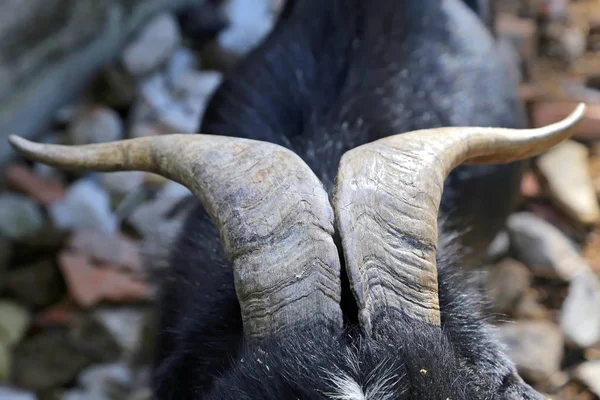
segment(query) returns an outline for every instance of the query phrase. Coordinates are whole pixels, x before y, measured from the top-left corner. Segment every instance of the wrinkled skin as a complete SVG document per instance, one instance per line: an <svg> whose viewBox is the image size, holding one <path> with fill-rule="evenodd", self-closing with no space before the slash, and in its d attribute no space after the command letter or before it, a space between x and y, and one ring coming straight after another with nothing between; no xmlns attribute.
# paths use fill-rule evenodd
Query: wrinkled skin
<svg viewBox="0 0 600 400"><path fill-rule="evenodd" d="M478 294L468 290L462 267L467 246L474 248L468 259L476 261L514 206L523 164L458 167L446 181L441 219L449 219L440 232L438 259L442 328L434 328L390 310L378 315L389 323L367 339L356 327L356 309L345 279L343 283L344 331L328 331L307 321L293 336L270 337L261 345L244 342L239 307L235 295L232 272L221 247L217 230L199 204L192 212L176 242L170 260L173 269L163 279L162 312L158 341L154 388L157 399L360 399L361 390L370 399L543 399L520 379L484 320ZM353 147L389 135L418 129L461 125L524 128L524 115L508 67L498 58L492 37L471 7L477 10L482 1L436 0L328 0L290 0L281 15L281 20L265 41L232 71L210 102L201 129L203 133L244 137L278 143L293 150L305 160L331 193L341 155ZM346 376L353 396L347 393L330 378ZM467 235L458 236L450 232L471 228Z"/></svg>

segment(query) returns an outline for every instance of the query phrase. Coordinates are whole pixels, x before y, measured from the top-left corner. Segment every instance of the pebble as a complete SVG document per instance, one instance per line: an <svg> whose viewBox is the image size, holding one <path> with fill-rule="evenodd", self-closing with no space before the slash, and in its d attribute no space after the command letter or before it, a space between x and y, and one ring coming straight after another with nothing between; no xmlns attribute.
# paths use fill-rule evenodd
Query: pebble
<svg viewBox="0 0 600 400"><path fill-rule="evenodd" d="M13 382L23 389L35 391L43 391L61 387L73 381L78 375L80 371L91 363L92 359L82 353L64 337L60 335L50 335L46 333L41 333L25 340L16 347L14 352L12 378Z"/></svg>
<svg viewBox="0 0 600 400"><path fill-rule="evenodd" d="M114 234L109 234L103 231L96 229L81 229L74 232L69 241L68 246L72 251L89 257L92 261L122 267L125 269L137 272L141 270L141 263L139 257L139 251L137 242L127 237L120 233Z"/></svg>
<svg viewBox="0 0 600 400"><path fill-rule="evenodd" d="M119 172L100 173L100 180L105 189L114 194L119 195L124 195L138 188L143 184L145 175L146 173L142 171L117 171Z"/></svg>
<svg viewBox="0 0 600 400"><path fill-rule="evenodd" d="M160 190L154 199L143 204L139 207L129 216L128 220L137 231L143 236L147 236L159 231L165 230L164 222L167 218L167 214L181 201L186 197L192 196L191 192L184 186L173 181L168 181Z"/></svg>
<svg viewBox="0 0 600 400"><path fill-rule="evenodd" d="M96 305L104 300L114 302L122 303L147 301L152 299L152 292L146 283L130 274L114 268L105 267L101 268L92 266L88 257L66 251L59 254L59 262L67 283L70 293L81 307L88 308Z"/></svg>
<svg viewBox="0 0 600 400"><path fill-rule="evenodd" d="M34 393L32 393L15 388L7 387L0 387L0 400L38 400Z"/></svg>
<svg viewBox="0 0 600 400"><path fill-rule="evenodd" d="M220 32L217 39L220 47L227 51L241 56L246 54L260 43L271 30L274 25L274 16L271 0L257 0L250 2L243 0L229 0L224 5L223 9L229 22L229 26Z"/></svg>
<svg viewBox="0 0 600 400"><path fill-rule="evenodd" d="M151 19L148 23L137 35L132 42L127 45L122 54L122 61L125 67L131 74L136 76L148 74L163 65L171 56L180 42L181 38L177 20L169 13L164 12Z"/></svg>
<svg viewBox="0 0 600 400"><path fill-rule="evenodd" d="M0 342L6 345L11 346L19 342L24 335L29 325L30 321L29 312L22 306L10 301L4 300L0 300Z"/></svg>
<svg viewBox="0 0 600 400"><path fill-rule="evenodd" d="M577 273L589 271L590 267L586 260L579 254L577 250L565 236L562 232L549 223L529 212L518 212L508 217L507 227L511 241L511 245L516 257L530 268L535 275L551 278L557 278L569 282Z"/></svg>
<svg viewBox="0 0 600 400"><path fill-rule="evenodd" d="M78 378L79 385L89 393L98 395L110 392L110 386L116 384L122 387L127 387L132 379L131 370L122 362L118 362L116 363L110 363L95 365L89 367L82 371Z"/></svg>
<svg viewBox="0 0 600 400"><path fill-rule="evenodd" d="M547 181L550 193L553 198L562 209L578 222L587 225L597 223L600 219L600 208L594 187L592 183L588 168L588 162L589 152L585 146L574 141L570 140L560 144L538 158L537 164L541 172Z"/></svg>
<svg viewBox="0 0 600 400"><path fill-rule="evenodd" d="M574 372L575 377L587 386L595 395L600 397L600 360L596 360L583 363L576 368Z"/></svg>
<svg viewBox="0 0 600 400"><path fill-rule="evenodd" d="M60 299L64 292L64 286L59 272L53 259L44 259L36 263L10 271L7 277L7 286L8 292L22 303L28 307L35 308L47 307Z"/></svg>
<svg viewBox="0 0 600 400"><path fill-rule="evenodd" d="M518 261L508 258L496 264L488 267L486 279L487 293L493 304L494 312L507 313L514 309L516 305L530 285L530 273L527 267Z"/></svg>
<svg viewBox="0 0 600 400"><path fill-rule="evenodd" d="M60 182L53 179L45 179L37 175L29 168L22 164L15 164L8 167L4 172L4 176L9 186L20 192L26 194L36 200L39 204L46 205L53 203L64 198L66 193L66 187Z"/></svg>
<svg viewBox="0 0 600 400"><path fill-rule="evenodd" d="M49 214L55 226L61 229L68 230L91 228L99 229L108 233L113 233L117 231L118 227L117 219L111 210L110 196L101 186L89 180L81 179L76 182L69 187L66 197L61 201L52 204L49 208Z"/></svg>
<svg viewBox="0 0 600 400"><path fill-rule="evenodd" d="M22 239L33 235L41 230L44 226L45 219L38 205L28 197L18 194L9 192L0 193L0 234L14 240Z"/></svg>
<svg viewBox="0 0 600 400"><path fill-rule="evenodd" d="M592 346L600 341L600 282L596 275L589 273L581 274L573 278L570 283L568 296L563 302L560 319L560 326L567 340L579 347L584 349Z"/></svg>
<svg viewBox="0 0 600 400"><path fill-rule="evenodd" d="M535 382L543 382L559 371L563 355L563 336L558 326L546 321L518 321L514 323L500 325L497 330L500 339L507 347L509 356L516 365L520 375L525 379Z"/></svg>
<svg viewBox="0 0 600 400"><path fill-rule="evenodd" d="M11 372L11 354L10 346L4 343L0 342L0 382L5 382L9 381ZM2 398L0 394L0 400L2 400Z"/></svg>
<svg viewBox="0 0 600 400"><path fill-rule="evenodd" d="M196 71L190 70L180 76L176 82L169 82L167 78L160 74L155 74L142 82L140 90L142 100L135 105L132 116L134 125L140 123L157 122L164 126L171 133L197 133L203 115L209 98L219 85L222 79L221 73L216 71Z"/></svg>
<svg viewBox="0 0 600 400"><path fill-rule="evenodd" d="M522 178L520 191L522 196L526 198L535 198L540 196L541 192L541 187L538 179L534 172L528 171Z"/></svg>
<svg viewBox="0 0 600 400"><path fill-rule="evenodd" d="M65 392L62 397L62 400L111 400L110 396L100 393L92 393L84 390L76 389L72 389Z"/></svg>
<svg viewBox="0 0 600 400"><path fill-rule="evenodd" d="M122 120L118 114L110 108L99 106L90 107L79 113L76 116L69 125L68 132L71 144L80 145L115 141L123 138L124 129Z"/></svg>
<svg viewBox="0 0 600 400"><path fill-rule="evenodd" d="M493 263L498 261L504 257L508 253L510 249L510 239L509 235L507 231L504 230L499 232L489 245L485 257L485 262L489 263Z"/></svg>
<svg viewBox="0 0 600 400"><path fill-rule="evenodd" d="M143 325L148 311L137 308L124 307L104 308L94 309L93 317L104 326L107 331L109 331L119 344L127 357L134 356L141 344Z"/></svg>
<svg viewBox="0 0 600 400"><path fill-rule="evenodd" d="M0 289L1 291L5 282L5 277L4 272L7 268L11 258L12 254L12 245L8 239L1 234L0 235Z"/></svg>
<svg viewBox="0 0 600 400"><path fill-rule="evenodd" d="M200 68L200 64L198 56L191 50L185 47L178 47L169 60L165 70L166 78L169 82L177 84L181 76L191 70L196 70Z"/></svg>

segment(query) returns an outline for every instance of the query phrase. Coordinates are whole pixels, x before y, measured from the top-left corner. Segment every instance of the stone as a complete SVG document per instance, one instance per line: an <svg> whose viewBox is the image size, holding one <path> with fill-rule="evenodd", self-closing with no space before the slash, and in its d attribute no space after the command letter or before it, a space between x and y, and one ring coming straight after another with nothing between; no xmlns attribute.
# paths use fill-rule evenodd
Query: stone
<svg viewBox="0 0 600 400"><path fill-rule="evenodd" d="M0 342L6 345L11 346L19 342L24 335L30 323L30 316L27 310L23 307L13 302L5 300L0 300Z"/></svg>
<svg viewBox="0 0 600 400"><path fill-rule="evenodd" d="M121 387L127 387L132 380L133 380L131 371L125 363L121 362L114 363L109 363L90 366L80 373L78 380L79 385L89 393L98 395L105 394L110 391L106 389L113 385L117 385Z"/></svg>
<svg viewBox="0 0 600 400"><path fill-rule="evenodd" d="M112 335L118 342L126 357L131 358L139 348L141 343L141 336L144 322L148 311L143 309L127 307L102 307L93 311L92 317L102 324Z"/></svg>
<svg viewBox="0 0 600 400"><path fill-rule="evenodd" d="M590 347L600 342L600 281L597 276L591 273L582 273L573 278L569 285L569 292L567 297L563 303L560 318L560 326L564 334L567 341L583 349Z"/></svg>
<svg viewBox="0 0 600 400"><path fill-rule="evenodd" d="M50 335L46 333L41 333L27 339L16 347L14 353L12 379L15 384L24 389L35 391L43 391L64 386L75 379L83 368L89 365L93 360L81 352L62 335Z"/></svg>
<svg viewBox="0 0 600 400"><path fill-rule="evenodd" d="M8 292L26 306L32 308L40 308L48 306L54 303L60 299L64 292L64 286L59 272L53 260L49 259L45 259L33 264L10 271L7 278L7 286Z"/></svg>
<svg viewBox="0 0 600 400"><path fill-rule="evenodd" d="M591 179L588 168L588 162L589 152L585 146L572 140L567 140L539 157L537 163L539 169L547 182L551 196L566 213L580 223L587 225L594 224L600 220L600 206Z"/></svg>
<svg viewBox="0 0 600 400"><path fill-rule="evenodd" d="M68 103L89 84L90 78L101 68L119 56L128 39L143 27L149 19L161 12L176 10L188 5L203 3L205 0L112 0L99 6L98 0L79 0L72 3L60 0L3 1L0 19L0 46L3 50L3 57L0 61L0 142L5 144L9 133L33 139L53 120L57 110ZM11 146L0 146L0 163L14 155Z"/></svg>
<svg viewBox="0 0 600 400"><path fill-rule="evenodd" d="M200 64L198 56L191 50L185 47L177 48L168 62L165 71L166 79L170 82L177 84L179 81L181 76L188 73L190 71L200 69Z"/></svg>
<svg viewBox="0 0 600 400"><path fill-rule="evenodd" d="M145 177L145 172L141 171L117 171L119 172L100 173L100 180L105 189L114 194L120 195L124 195L136 189L142 185Z"/></svg>
<svg viewBox="0 0 600 400"><path fill-rule="evenodd" d="M95 229L82 229L74 232L68 244L69 249L75 252L89 257L92 261L121 267L138 273L141 269L141 263L139 257L138 243L122 234L109 234L103 231Z"/></svg>
<svg viewBox="0 0 600 400"><path fill-rule="evenodd" d="M504 230L499 232L488 246L484 260L484 262L489 263L494 263L498 261L504 257L508 253L510 249L510 239L509 235L507 231Z"/></svg>
<svg viewBox="0 0 600 400"><path fill-rule="evenodd" d="M532 118L532 123L534 127L540 127L555 123L568 116L577 106L578 102L558 101L537 101L531 106ZM588 103L586 106L586 111L585 115L577 125L573 138L585 140L596 140L600 138L600 104L592 104Z"/></svg>
<svg viewBox="0 0 600 400"><path fill-rule="evenodd" d="M55 226L64 230L69 230L89 228L98 229L108 233L113 233L117 231L118 227L118 222L111 208L110 198L107 192L99 185L89 180L82 179L77 181L69 187L66 197L61 201L51 204L48 211Z"/></svg>
<svg viewBox="0 0 600 400"><path fill-rule="evenodd" d="M0 400L37 400L37 396L33 393L10 387L0 387Z"/></svg>
<svg viewBox="0 0 600 400"><path fill-rule="evenodd" d="M135 79L124 67L116 62L114 62L104 68L96 78L92 81L91 88L95 101L109 107L117 109L126 109L129 105L135 101L137 87Z"/></svg>
<svg viewBox="0 0 600 400"><path fill-rule="evenodd" d="M102 393L91 393L88 391L77 389L73 389L66 391L62 397L62 400L111 400L111 397Z"/></svg>
<svg viewBox="0 0 600 400"><path fill-rule="evenodd" d="M122 55L122 61L126 69L133 75L145 75L157 69L165 63L170 57L181 40L181 36L177 21L171 13L165 12L155 16L138 32L136 36L125 48Z"/></svg>
<svg viewBox="0 0 600 400"><path fill-rule="evenodd" d="M221 31L217 38L219 45L228 52L239 55L244 55L257 46L271 30L274 25L274 14L272 9L271 0L257 0L250 2L242 0L229 0L224 5L223 9L229 22L228 27Z"/></svg>
<svg viewBox="0 0 600 400"><path fill-rule="evenodd" d="M28 197L18 194L10 192L5 192L0 195L0 235L3 235L13 240L18 240L28 236L31 236L43 229L45 220L43 215L37 204Z"/></svg>
<svg viewBox="0 0 600 400"><path fill-rule="evenodd" d="M543 48L548 56L555 58L567 65L571 65L574 61L585 53L587 46L587 39L585 34L579 27L566 25L562 23L558 23L550 22L545 28L542 34L546 45Z"/></svg>
<svg viewBox="0 0 600 400"><path fill-rule="evenodd" d="M579 273L589 271L590 266L568 239L564 236L562 232L549 223L529 212L518 212L508 217L507 228L511 241L511 245L517 259L524 263L538 276L569 281Z"/></svg>
<svg viewBox="0 0 600 400"><path fill-rule="evenodd" d="M503 324L499 326L497 332L502 343L507 347L508 355L516 365L519 373L523 378L537 383L545 381L558 371L560 371L561 362L563 357L563 335L559 328L550 322L544 321L518 321L511 324Z"/></svg>
<svg viewBox="0 0 600 400"><path fill-rule="evenodd" d="M588 169L596 195L600 199L600 155L594 153L589 160L589 167Z"/></svg>
<svg viewBox="0 0 600 400"><path fill-rule="evenodd" d="M101 324L85 312L73 313L66 334L66 340L75 348L79 349L96 364L101 363L111 363L121 359L122 353L118 343L111 333Z"/></svg>
<svg viewBox="0 0 600 400"><path fill-rule="evenodd" d="M23 164L13 164L4 171L4 177L8 185L14 189L35 199L40 204L47 205L59 200L63 199L66 193L66 188L62 183L53 179L45 179L37 175L29 168Z"/></svg>
<svg viewBox="0 0 600 400"><path fill-rule="evenodd" d="M521 59L528 65L532 63L537 55L537 25L533 19L520 18L514 15L502 13L496 17L496 27L499 37L508 39L518 53Z"/></svg>
<svg viewBox="0 0 600 400"><path fill-rule="evenodd" d="M193 196L191 192L184 186L172 181L168 181L157 194L154 199L143 204L134 211L128 219L132 225L143 237L153 233L164 229L164 222L171 210L185 198L189 196Z"/></svg>
<svg viewBox="0 0 600 400"><path fill-rule="evenodd" d="M88 108L78 114L69 125L68 132L71 144L81 145L108 142L123 139L123 123L119 115L113 110L109 108L100 106Z"/></svg>
<svg viewBox="0 0 600 400"><path fill-rule="evenodd" d="M108 267L99 268L92 266L88 257L65 251L59 255L60 265L66 280L69 291L73 297L81 307L89 308L103 301L108 301L120 303L148 301L152 299L153 293L145 281L137 279L134 275Z"/></svg>
<svg viewBox="0 0 600 400"><path fill-rule="evenodd" d="M156 136L167 132L164 128L153 124L145 123L141 123L133 126L129 135L133 138L145 137L150 136Z"/></svg>
<svg viewBox="0 0 600 400"><path fill-rule="evenodd" d="M171 82L164 76L160 74L153 75L141 83L141 102L135 104L133 114L134 125L138 123L158 122L170 132L183 133L197 133L208 100L222 80L222 74L216 71L204 71L200 72L191 70L181 74L175 82Z"/></svg>
<svg viewBox="0 0 600 400"><path fill-rule="evenodd" d="M9 381L11 372L11 350L9 345L4 343L0 342L0 383ZM0 400L3 399L0 394Z"/></svg>
<svg viewBox="0 0 600 400"><path fill-rule="evenodd" d="M521 186L520 190L523 197L528 198L535 198L540 196L541 192L541 187L538 179L534 172L530 171L525 173L521 181Z"/></svg>
<svg viewBox="0 0 600 400"><path fill-rule="evenodd" d="M586 385L595 395L600 397L600 360L585 362L577 367L574 372L575 377Z"/></svg>
<svg viewBox="0 0 600 400"><path fill-rule="evenodd" d="M506 258L497 264L487 267L486 281L487 293L492 302L494 312L504 313L508 313L512 311L530 285L530 273L527 267L514 259Z"/></svg>

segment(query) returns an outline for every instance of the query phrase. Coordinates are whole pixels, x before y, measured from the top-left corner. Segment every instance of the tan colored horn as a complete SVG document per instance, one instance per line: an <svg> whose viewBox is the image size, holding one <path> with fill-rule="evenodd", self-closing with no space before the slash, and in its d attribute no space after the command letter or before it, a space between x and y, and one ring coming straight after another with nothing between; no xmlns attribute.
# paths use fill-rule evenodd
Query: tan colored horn
<svg viewBox="0 0 600 400"><path fill-rule="evenodd" d="M370 334L374 326L374 319L385 316L385 310L389 308L400 310L409 316L434 325L440 325L436 256L438 237L437 222L444 181L453 168L462 163L493 163L508 162L527 158L543 152L571 136L585 112L585 104L580 104L572 114L561 122L537 129L510 129L467 127L455 127L415 131L389 137L358 147L346 153L341 160L334 200L337 222L341 237L349 280L359 308L359 320L364 330Z"/></svg>
<svg viewBox="0 0 600 400"><path fill-rule="evenodd" d="M81 146L68 146L37 144L13 135L9 140L19 153L33 160L58 167L102 171L140 170L156 173L185 185L199 198L220 231L222 244L234 268L236 290L241 307L245 333L248 337L258 338L293 327L296 322L321 323L333 328L342 327L342 316L339 304L341 294L339 254L333 240L333 212L322 184L304 162L291 151L274 144L244 139L209 135L172 134Z"/></svg>

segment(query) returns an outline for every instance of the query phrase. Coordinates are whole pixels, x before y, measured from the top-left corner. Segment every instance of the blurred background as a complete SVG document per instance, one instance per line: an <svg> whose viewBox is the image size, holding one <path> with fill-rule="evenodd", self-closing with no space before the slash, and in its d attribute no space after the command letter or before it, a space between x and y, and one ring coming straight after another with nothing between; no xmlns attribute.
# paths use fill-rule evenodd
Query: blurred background
<svg viewBox="0 0 600 400"><path fill-rule="evenodd" d="M183 186L143 173L80 173L60 171L16 157L6 140L10 133L48 143L83 144L176 132L197 132L208 99L228 70L269 32L285 0L0 0L0 400L69 399L149 399L149 365L152 358L155 289L147 277L152 270L166 267L160 260L185 214L189 192ZM579 101L588 102L588 114L572 139L533 160L533 169L521 181L522 203L490 247L484 264L477 269L477 281L491 299L491 318L524 378L553 399L600 399L600 105L600 0L497 0L494 22L502 53L520 65L521 94L533 127L548 124L567 116ZM143 264L142 255L156 261Z"/></svg>

